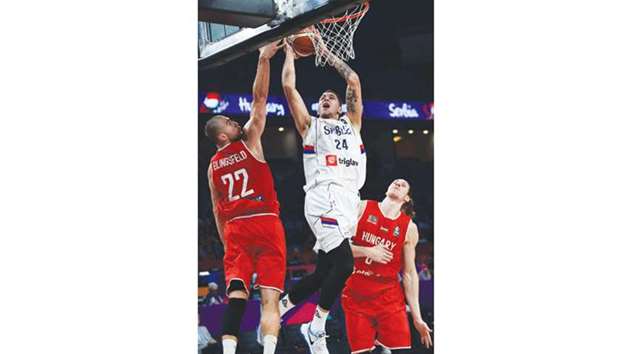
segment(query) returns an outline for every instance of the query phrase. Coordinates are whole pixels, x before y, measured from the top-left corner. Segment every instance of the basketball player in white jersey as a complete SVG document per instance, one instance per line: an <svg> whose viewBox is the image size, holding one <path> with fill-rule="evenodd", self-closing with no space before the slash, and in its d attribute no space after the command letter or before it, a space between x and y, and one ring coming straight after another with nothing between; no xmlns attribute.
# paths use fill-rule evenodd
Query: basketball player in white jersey
<svg viewBox="0 0 620 354"><path fill-rule="evenodd" d="M341 114L341 102L334 90L327 90L319 98L318 118L311 116L301 96L297 90L294 64L295 56L292 48L288 44L285 48L286 55L282 75L282 86L298 132L302 138L304 151L303 158L306 183L304 189L306 193L305 202L305 216L317 240L315 247L318 252L316 271L298 282L280 301L280 310L281 316L293 307L320 289L320 297L312 322L301 326L301 331L309 346L312 354L327 353L325 325L330 308L342 290L346 281L352 272L354 262L349 240L354 235L357 221L357 213L360 201L359 190L365 182L366 166L366 156L361 137L362 115L362 101L360 80L357 74L344 62L333 55L328 62L342 77L347 83L346 96L347 114Z"/></svg>

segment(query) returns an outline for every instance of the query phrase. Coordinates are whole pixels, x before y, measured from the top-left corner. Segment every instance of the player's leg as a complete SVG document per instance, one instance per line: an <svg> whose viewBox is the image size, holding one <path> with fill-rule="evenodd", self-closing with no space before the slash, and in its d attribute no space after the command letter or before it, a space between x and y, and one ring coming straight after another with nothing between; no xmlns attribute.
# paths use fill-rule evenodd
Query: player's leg
<svg viewBox="0 0 620 354"><path fill-rule="evenodd" d="M241 321L247 304L248 294L246 290L239 290L244 287L240 280L233 280L228 287L228 292L229 302L224 312L222 327L222 338L223 354L235 354L240 328Z"/></svg>
<svg viewBox="0 0 620 354"><path fill-rule="evenodd" d="M318 306L310 326L311 332L316 333L324 332L327 317L330 309L342 291L348 278L352 274L354 261L350 245L348 239L343 239L340 244L335 248L326 253L329 266L327 274L322 282Z"/></svg>
<svg viewBox="0 0 620 354"><path fill-rule="evenodd" d="M326 253L319 250L315 271L311 274L304 277L296 283L280 301L279 307L280 309L280 316L282 316L296 305L308 298L313 294L320 289L324 278L327 276L329 269L329 262Z"/></svg>
<svg viewBox="0 0 620 354"><path fill-rule="evenodd" d="M283 290L286 271L286 255L285 234L284 229L279 218L270 216L265 216L254 220L256 230L261 232L257 232L255 240L255 244L257 252L255 260L257 277L255 286L260 288L261 298L261 318L259 326L259 343L263 345L263 354L274 354L276 349L278 334L280 327L280 317L278 305L279 297Z"/></svg>
<svg viewBox="0 0 620 354"><path fill-rule="evenodd" d="M356 309L361 305L354 298L343 295L342 298L342 305L345 316L345 326L349 348L352 354L360 354L371 353L375 346L374 342L376 335L376 331L373 319Z"/></svg>
<svg viewBox="0 0 620 354"><path fill-rule="evenodd" d="M336 242L342 241L343 237L339 231L337 221L326 214L334 210L334 198L330 192L329 186L319 185L307 191L305 200L304 211L305 217L317 241L315 248L318 252L317 264L315 272L299 281L295 285L281 301L281 315L292 308L292 306L304 300L320 289L332 266L327 254L332 249L339 245L337 244L328 245L325 240L335 238Z"/></svg>
<svg viewBox="0 0 620 354"><path fill-rule="evenodd" d="M266 288L260 288L261 296L261 316L260 323L262 338L262 343L264 348L263 353L266 354L274 354L276 348L278 335L280 327L280 318L278 304L280 292L277 290Z"/></svg>
<svg viewBox="0 0 620 354"><path fill-rule="evenodd" d="M402 309L396 312L385 312L379 319L377 329L377 342L385 348L390 349L392 354L401 353L410 353L411 349L411 335L406 311L403 304ZM391 303L399 303L395 301Z"/></svg>
<svg viewBox="0 0 620 354"><path fill-rule="evenodd" d="M327 273L322 280L319 302L315 314L309 327L309 332L320 337L325 335L325 324L331 307L344 287L346 281L352 272L354 261L348 238L352 236L355 226L359 196L334 184L317 187L306 193L306 217L317 240L318 248L324 252L328 264Z"/></svg>
<svg viewBox="0 0 620 354"><path fill-rule="evenodd" d="M242 222L228 222L224 229L224 240L226 243L226 249L224 257L224 268L227 284L226 291L229 298L229 301L224 312L222 324L222 345L224 354L234 354L236 350L241 322L246 306L249 294L249 290L247 286L250 282L251 275L253 272L253 265L250 257L244 246L244 234L245 230Z"/></svg>

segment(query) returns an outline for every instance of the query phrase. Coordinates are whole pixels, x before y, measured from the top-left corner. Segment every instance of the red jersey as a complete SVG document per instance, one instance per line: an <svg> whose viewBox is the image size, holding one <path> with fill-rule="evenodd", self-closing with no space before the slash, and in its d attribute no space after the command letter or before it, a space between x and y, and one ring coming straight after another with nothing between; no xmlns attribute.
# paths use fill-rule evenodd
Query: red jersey
<svg viewBox="0 0 620 354"><path fill-rule="evenodd" d="M396 219L387 218L382 214L377 201L369 200L361 217L358 222L356 234L352 239L354 245L370 247L380 244L385 245L393 254L392 260L386 264L374 262L367 258L355 258L354 270L346 286L351 295L366 296L383 292L398 285L398 275L403 266L402 253L408 228L411 218L407 215L401 212Z"/></svg>
<svg viewBox="0 0 620 354"><path fill-rule="evenodd" d="M242 140L231 143L220 150L211 158L212 180L213 184L221 198L216 200L216 207L221 217L226 221L237 217L268 214L279 215L279 204L274 187L272 174L267 163L256 159Z"/></svg>

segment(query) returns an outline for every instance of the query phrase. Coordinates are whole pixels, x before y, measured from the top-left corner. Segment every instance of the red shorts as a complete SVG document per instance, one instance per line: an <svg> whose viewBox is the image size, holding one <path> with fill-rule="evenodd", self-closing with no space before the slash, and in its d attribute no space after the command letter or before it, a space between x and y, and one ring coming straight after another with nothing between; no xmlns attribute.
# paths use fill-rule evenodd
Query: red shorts
<svg viewBox="0 0 620 354"><path fill-rule="evenodd" d="M236 219L227 222L224 228L224 238L226 245L224 259L224 266L227 294L231 280L240 280L248 293L253 273L257 273L255 288L261 287L274 289L283 292L286 269L286 250L284 229L278 216L271 215L262 215Z"/></svg>
<svg viewBox="0 0 620 354"><path fill-rule="evenodd" d="M408 318L405 306L403 292L398 283L394 290L387 291L376 297L362 299L351 296L345 287L342 297L342 304L345 315L346 328L351 354L373 350L377 344L389 349L411 349L411 337Z"/></svg>

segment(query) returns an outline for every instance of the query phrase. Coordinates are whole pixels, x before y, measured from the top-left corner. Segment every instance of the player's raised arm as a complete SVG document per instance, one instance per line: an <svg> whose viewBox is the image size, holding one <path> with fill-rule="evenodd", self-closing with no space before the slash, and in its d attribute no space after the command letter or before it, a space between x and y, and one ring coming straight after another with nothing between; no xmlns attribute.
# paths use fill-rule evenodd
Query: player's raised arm
<svg viewBox="0 0 620 354"><path fill-rule="evenodd" d="M266 107L269 89L270 71L270 60L273 56L283 44L276 42L270 44L259 49L259 56L256 75L253 85L253 97L250 118L244 127L249 143L255 143L259 141L264 129L266 122L266 118L267 112Z"/></svg>
<svg viewBox="0 0 620 354"><path fill-rule="evenodd" d="M220 239L225 249L225 245L223 231L223 220L221 220L220 216L217 209L217 191L212 180L212 170L211 165L209 165L208 172L208 178L211 197L212 203L212 207L217 231Z"/></svg>
<svg viewBox="0 0 620 354"><path fill-rule="evenodd" d="M357 73L347 64L342 60L333 54L327 49L324 46L321 54L327 56L327 61L341 76L347 83L346 95L347 115L351 121L355 129L359 132L361 131L363 106L362 103L362 95L360 79ZM322 42L319 42L319 45L323 45Z"/></svg>
<svg viewBox="0 0 620 354"><path fill-rule="evenodd" d="M304 138L311 121L310 115L302 98L296 88L295 59L295 55L291 47L286 43L284 48L286 55L282 73L282 85L288 104L290 111L295 123L296 128L301 137Z"/></svg>
<svg viewBox="0 0 620 354"><path fill-rule="evenodd" d="M412 222L410 222L406 235L403 251L403 258L404 262L403 273L403 286L406 300L410 308L414 323L414 326L419 333L421 337L422 344L429 348L432 344L431 333L432 331L422 319L419 303L419 279L415 264L415 248L417 244L419 236L417 226Z"/></svg>

